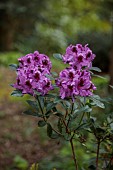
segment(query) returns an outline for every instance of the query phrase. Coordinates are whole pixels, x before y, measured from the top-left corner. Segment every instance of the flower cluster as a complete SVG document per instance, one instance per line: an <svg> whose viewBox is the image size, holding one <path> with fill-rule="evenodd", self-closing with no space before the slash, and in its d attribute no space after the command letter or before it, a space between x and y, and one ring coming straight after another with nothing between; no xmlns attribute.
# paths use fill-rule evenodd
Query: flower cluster
<svg viewBox="0 0 113 170"><path fill-rule="evenodd" d="M12 86L15 87L17 89L21 90L23 94L29 94L33 95L35 90L39 92L43 95L44 95L49 92L48 91L53 89L50 79L46 76L47 74L50 75L50 70L52 66L52 65L48 57L49 56L47 56L43 54L39 54L38 50L33 53L31 53L24 56L18 59L19 63L19 66L17 70L17 82Z"/></svg>
<svg viewBox="0 0 113 170"><path fill-rule="evenodd" d="M92 82L91 81L91 77L90 73L88 69L91 68L93 59L95 58L95 56L89 48L88 48L86 44L84 47L80 44L75 45L77 46L71 45L66 49L66 53L63 57L64 64L65 63L69 63L70 67L65 69L59 73L59 78L56 79L56 84L60 89L60 95L63 100L66 97L70 97L74 98L77 95L84 96L88 96L92 95L92 91L96 89L96 88Z"/></svg>
<svg viewBox="0 0 113 170"><path fill-rule="evenodd" d="M91 68L92 64L93 59L94 61L95 56L90 49L87 44L84 47L80 44L76 44L78 45L71 45L68 47L67 47L65 55L63 55L63 59L64 63L69 63L69 65L76 69L80 69L79 70L84 67Z"/></svg>
<svg viewBox="0 0 113 170"><path fill-rule="evenodd" d="M66 97L70 97L75 98L73 97L77 95L84 96L88 96L92 95L92 92L91 91L96 89L96 88L92 82L91 83L91 78L90 73L86 70L76 70L72 68L67 68L60 72L59 78L56 81L57 86L60 88L60 95L63 100Z"/></svg>

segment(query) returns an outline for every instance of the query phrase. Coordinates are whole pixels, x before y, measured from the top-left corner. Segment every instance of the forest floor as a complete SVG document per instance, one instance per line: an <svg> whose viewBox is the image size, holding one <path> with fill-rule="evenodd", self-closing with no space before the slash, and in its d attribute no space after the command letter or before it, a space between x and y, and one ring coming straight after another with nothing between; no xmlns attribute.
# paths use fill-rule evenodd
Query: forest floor
<svg viewBox="0 0 113 170"><path fill-rule="evenodd" d="M7 68L1 67L0 70L0 170L12 170L12 169L16 170L19 168L14 168L15 166L15 159L18 155L19 156L23 158L31 165L32 163L39 162L43 159L46 159L47 155L52 153L53 155L53 149L55 154L55 151L56 153L59 147L56 143L50 140L45 137L46 133L42 134L43 133L37 126L37 122L38 122L36 118L22 114L22 112L26 109L27 105L25 103L25 99L22 99L22 101L16 97L9 96L13 88L9 86L11 85L9 84L14 83L15 79L15 73ZM55 145L55 149L52 148L54 148Z"/></svg>

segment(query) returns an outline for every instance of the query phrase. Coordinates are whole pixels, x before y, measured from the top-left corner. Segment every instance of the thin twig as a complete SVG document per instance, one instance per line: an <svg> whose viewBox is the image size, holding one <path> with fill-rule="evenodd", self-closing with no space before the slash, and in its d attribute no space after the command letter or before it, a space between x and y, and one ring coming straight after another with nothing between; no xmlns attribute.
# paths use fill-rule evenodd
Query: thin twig
<svg viewBox="0 0 113 170"><path fill-rule="evenodd" d="M74 106L74 103L72 103L72 106L70 115L72 115ZM67 127L68 127L70 120L70 116L67 123Z"/></svg>
<svg viewBox="0 0 113 170"><path fill-rule="evenodd" d="M83 113L80 120L79 125L80 125L82 121L85 114L85 112L83 112Z"/></svg>
<svg viewBox="0 0 113 170"><path fill-rule="evenodd" d="M68 114L68 109L66 109L66 113L64 117L66 120L66 118Z"/></svg>
<svg viewBox="0 0 113 170"><path fill-rule="evenodd" d="M62 119L62 121L66 129L66 133L70 134L70 132L68 128L68 126L65 121L65 120Z"/></svg>
<svg viewBox="0 0 113 170"><path fill-rule="evenodd" d="M78 170L78 166L75 153L74 149L73 140L71 137L70 142L72 151L73 157L73 158L75 165L76 170Z"/></svg>
<svg viewBox="0 0 113 170"><path fill-rule="evenodd" d="M112 160L113 160L113 155L112 155L108 164L106 168L110 168Z"/></svg>
<svg viewBox="0 0 113 170"><path fill-rule="evenodd" d="M99 138L98 140L97 145L97 151L96 164L96 170L98 170L98 166L99 156L100 142Z"/></svg>
<svg viewBox="0 0 113 170"><path fill-rule="evenodd" d="M46 122L46 119L41 105L39 98L37 96L37 98L39 105L41 111L43 116L44 121Z"/></svg>
<svg viewBox="0 0 113 170"><path fill-rule="evenodd" d="M62 136L63 136L60 132L56 130L52 127L52 130L58 134Z"/></svg>

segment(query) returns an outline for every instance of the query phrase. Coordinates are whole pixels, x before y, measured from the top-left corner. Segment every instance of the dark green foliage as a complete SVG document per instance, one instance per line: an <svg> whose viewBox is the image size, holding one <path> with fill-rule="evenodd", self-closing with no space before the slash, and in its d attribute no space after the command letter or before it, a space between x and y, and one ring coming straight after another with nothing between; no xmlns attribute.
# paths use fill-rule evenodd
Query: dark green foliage
<svg viewBox="0 0 113 170"><path fill-rule="evenodd" d="M10 64L9 66L12 70L16 71L18 67L17 64Z"/></svg>
<svg viewBox="0 0 113 170"><path fill-rule="evenodd" d="M22 92L18 90L14 90L11 94L13 96L18 97L22 97L23 96Z"/></svg>
<svg viewBox="0 0 113 170"><path fill-rule="evenodd" d="M60 54L55 53L57 54L53 54L54 58L59 59L57 60L62 60L62 55Z"/></svg>
<svg viewBox="0 0 113 170"><path fill-rule="evenodd" d="M39 110L39 106L37 102L38 101L27 100L26 102L33 108L38 111Z"/></svg>
<svg viewBox="0 0 113 170"><path fill-rule="evenodd" d="M23 112L24 114L34 116L38 117L42 117L42 115L37 113L32 110L27 110Z"/></svg>
<svg viewBox="0 0 113 170"><path fill-rule="evenodd" d="M38 123L39 128L40 127L44 127L46 124L46 122L42 120L41 119Z"/></svg>
<svg viewBox="0 0 113 170"><path fill-rule="evenodd" d="M101 69L97 67L91 67L90 70L97 71L97 72L101 72Z"/></svg>
<svg viewBox="0 0 113 170"><path fill-rule="evenodd" d="M100 96L94 95L96 96L92 95L94 96L90 97L91 102L90 103L91 105L99 107L104 109L105 107L103 103L101 102L101 98L98 97Z"/></svg>

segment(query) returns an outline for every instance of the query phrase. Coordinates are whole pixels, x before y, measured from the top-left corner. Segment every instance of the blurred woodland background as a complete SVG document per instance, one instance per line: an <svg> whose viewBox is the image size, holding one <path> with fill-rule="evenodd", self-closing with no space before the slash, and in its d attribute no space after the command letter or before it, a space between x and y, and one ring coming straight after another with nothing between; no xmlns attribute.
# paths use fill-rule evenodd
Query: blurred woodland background
<svg viewBox="0 0 113 170"><path fill-rule="evenodd" d="M105 96L109 95L108 84L113 85L113 0L47 0L1 0L0 3L0 130L1 128L0 137L0 169L3 170L18 170L16 169L24 170L28 168L28 166L37 161L43 163L41 170L50 170L58 164L57 160L61 160L59 155L59 147L61 151L60 155L62 155L68 160L69 153L66 148L62 148L62 141L60 145L58 145L54 142L48 141L48 137L45 137L45 133L41 131L37 128L37 120L34 118L24 116L21 112L28 106L25 103L25 98L19 99L10 97L10 94L13 89L8 85L15 81L15 74L9 69L8 65L12 63L17 63L17 58L23 55L37 50L41 53L47 54L53 62L54 69L57 71L61 70L63 66L52 58L53 53L65 53L66 47L70 44L82 43L83 45L87 43L96 55L94 66L101 68L102 74L106 79L95 78L94 81L98 87L97 92ZM54 160L55 158L54 165L43 167L46 161ZM63 168L59 164L59 169L66 170L67 165ZM69 170L73 170L69 161L70 166ZM78 153L83 153L79 149ZM46 155L54 155L50 157ZM52 152L55 146L54 153Z"/></svg>

